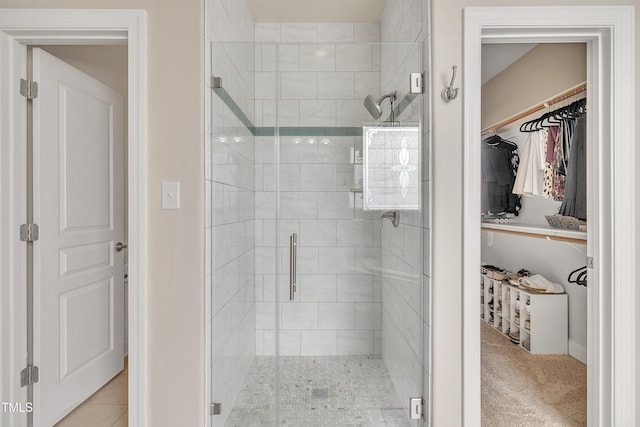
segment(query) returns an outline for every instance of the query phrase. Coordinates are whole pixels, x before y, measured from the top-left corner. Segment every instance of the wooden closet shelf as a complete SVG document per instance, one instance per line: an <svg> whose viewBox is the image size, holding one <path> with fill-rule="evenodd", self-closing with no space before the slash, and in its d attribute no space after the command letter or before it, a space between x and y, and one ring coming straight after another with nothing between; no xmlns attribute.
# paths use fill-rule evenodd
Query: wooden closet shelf
<svg viewBox="0 0 640 427"><path fill-rule="evenodd" d="M582 231L559 229L543 225L536 225L512 223L505 223L507 224L482 222L481 229L487 231L497 232L528 237L532 237L565 242L583 244L587 244L587 233Z"/></svg>

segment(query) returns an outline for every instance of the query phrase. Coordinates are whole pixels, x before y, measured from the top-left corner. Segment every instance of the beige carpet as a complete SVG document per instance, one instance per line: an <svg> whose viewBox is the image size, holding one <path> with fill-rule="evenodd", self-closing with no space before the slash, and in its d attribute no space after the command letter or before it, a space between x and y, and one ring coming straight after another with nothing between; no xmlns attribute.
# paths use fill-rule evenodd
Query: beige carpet
<svg viewBox="0 0 640 427"><path fill-rule="evenodd" d="M531 355L511 342L491 326L481 321L482 360L482 425L487 427L514 426L586 426L587 392L586 365L569 356L559 355Z"/></svg>

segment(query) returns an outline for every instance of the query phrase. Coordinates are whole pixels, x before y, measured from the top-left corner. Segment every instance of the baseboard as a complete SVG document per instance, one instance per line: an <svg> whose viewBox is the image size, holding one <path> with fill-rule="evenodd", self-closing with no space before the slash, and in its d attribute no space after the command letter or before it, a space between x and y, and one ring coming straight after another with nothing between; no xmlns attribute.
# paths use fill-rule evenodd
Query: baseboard
<svg viewBox="0 0 640 427"><path fill-rule="evenodd" d="M581 362L587 365L587 348L576 342L570 339L568 342L569 351L569 355L575 358Z"/></svg>

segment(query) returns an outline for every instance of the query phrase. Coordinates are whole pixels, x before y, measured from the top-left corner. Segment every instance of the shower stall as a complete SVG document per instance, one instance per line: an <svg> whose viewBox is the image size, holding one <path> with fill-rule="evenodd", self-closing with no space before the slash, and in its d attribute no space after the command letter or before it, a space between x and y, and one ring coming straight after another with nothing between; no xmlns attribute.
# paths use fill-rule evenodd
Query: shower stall
<svg viewBox="0 0 640 427"><path fill-rule="evenodd" d="M379 39L350 43L217 42L211 44L210 132L207 143L207 189L211 215L207 219L208 341L210 346L208 391L213 426L423 425L429 402L429 285L425 271L429 256L429 172L427 133L423 124L425 96L409 92L409 73L423 73L423 43L379 43Z"/></svg>

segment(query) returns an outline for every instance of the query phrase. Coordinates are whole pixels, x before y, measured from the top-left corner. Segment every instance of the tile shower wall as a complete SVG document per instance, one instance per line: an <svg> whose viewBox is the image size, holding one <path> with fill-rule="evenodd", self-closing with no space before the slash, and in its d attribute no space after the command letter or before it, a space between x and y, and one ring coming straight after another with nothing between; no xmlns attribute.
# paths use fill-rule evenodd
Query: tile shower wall
<svg viewBox="0 0 640 427"><path fill-rule="evenodd" d="M430 383L430 246L430 189L431 183L429 131L429 93L423 97L422 105L414 102L399 116L402 122L418 121L422 109L423 141L422 176L423 195L422 200L422 222L417 214L402 215L399 228L385 227L381 235L382 289L383 312L382 317L383 336L382 354L401 401L406 405L411 397L422 387L425 399L429 403ZM429 0L391 0L387 3L381 22L381 42L421 42L422 55L416 54L417 47L386 45L382 46L381 86L384 94L396 89L401 100L408 92L408 76L410 72L428 71L429 45ZM420 309L420 278L425 283L422 298L424 316ZM414 375L422 369L424 373L424 384ZM421 361L420 355L421 349L426 357ZM420 235L424 236L421 253ZM420 56L425 60L423 66ZM427 406L427 423L429 418Z"/></svg>
<svg viewBox="0 0 640 427"><path fill-rule="evenodd" d="M252 132L225 104L210 86L210 76L222 76L224 89L235 102L250 121L254 121L254 23L244 0L207 0L207 32L205 41L207 69L205 74L206 126L206 199L207 215L206 234L207 256L206 297L209 302L206 315L207 323L206 327L211 353L208 363L207 375L210 380L207 396L210 402L224 402L221 416L212 417L213 425L224 425L241 386L255 357L255 311L254 294L255 226L254 215L255 197L254 178L255 142Z"/></svg>
<svg viewBox="0 0 640 427"><path fill-rule="evenodd" d="M303 136L281 136L280 166L281 216L278 233L281 279L276 284L276 246L274 142L272 137L256 137L256 353L275 354L276 286L280 300L280 355L332 355L381 354L381 336L380 228L378 214L363 213L361 195L349 191L360 186L362 142L361 136L326 136L327 128L359 127L371 120L361 103L367 93L377 97L380 92L380 47L369 43L379 41L380 28L378 24L257 24L256 32L256 126L269 127L277 125L284 127L307 128ZM296 302L288 302L289 234L298 233L298 278Z"/></svg>

